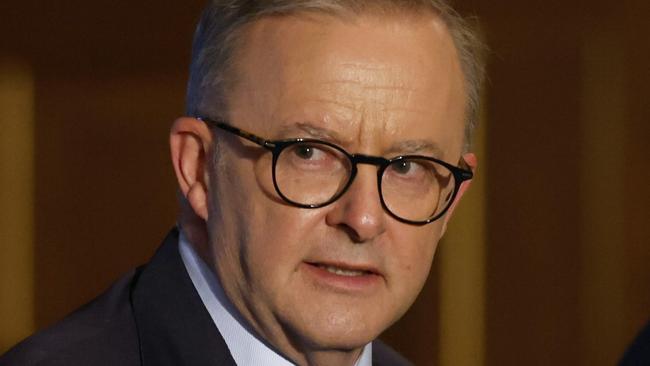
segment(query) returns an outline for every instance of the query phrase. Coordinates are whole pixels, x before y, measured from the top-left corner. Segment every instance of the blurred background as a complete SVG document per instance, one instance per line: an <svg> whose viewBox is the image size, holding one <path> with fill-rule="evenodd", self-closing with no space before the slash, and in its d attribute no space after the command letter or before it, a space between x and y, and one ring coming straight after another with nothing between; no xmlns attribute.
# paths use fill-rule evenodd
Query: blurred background
<svg viewBox="0 0 650 366"><path fill-rule="evenodd" d="M650 204L648 159L650 75L650 2L639 0L548 1L458 0L458 9L479 16L491 50L482 124L475 145L480 160L478 176L440 248L427 286L411 311L383 337L418 365L614 365L640 328L650 317ZM46 327L94 297L129 268L146 262L175 221L175 184L168 156L167 132L175 117L182 115L191 35L204 1L67 1L3 0L0 4L0 354L32 331Z"/></svg>

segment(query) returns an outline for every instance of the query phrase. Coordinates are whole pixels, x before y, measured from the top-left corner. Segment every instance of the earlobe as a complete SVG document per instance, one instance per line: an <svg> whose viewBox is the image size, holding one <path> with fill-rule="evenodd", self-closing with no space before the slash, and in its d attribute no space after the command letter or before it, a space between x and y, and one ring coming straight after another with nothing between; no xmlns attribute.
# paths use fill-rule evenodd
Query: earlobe
<svg viewBox="0 0 650 366"><path fill-rule="evenodd" d="M206 186L202 184L196 184L191 187L187 193L186 198L193 210L196 215L205 221L207 221L208 217L207 192Z"/></svg>
<svg viewBox="0 0 650 366"><path fill-rule="evenodd" d="M208 127L202 122L196 119L184 117L176 120L173 125L170 132L170 143L171 157L180 191L197 215L206 221L208 217L207 202L209 182L206 169L207 163L206 157L210 155L210 151L212 144L212 136Z"/></svg>
<svg viewBox="0 0 650 366"><path fill-rule="evenodd" d="M456 196L452 204L447 212L442 219L443 219L443 226L440 237L442 237L446 231L447 225L456 207L460 200L471 184L472 180L467 180L462 183ZM463 159L471 169L475 174L478 163L476 156L472 153L467 153L463 155Z"/></svg>

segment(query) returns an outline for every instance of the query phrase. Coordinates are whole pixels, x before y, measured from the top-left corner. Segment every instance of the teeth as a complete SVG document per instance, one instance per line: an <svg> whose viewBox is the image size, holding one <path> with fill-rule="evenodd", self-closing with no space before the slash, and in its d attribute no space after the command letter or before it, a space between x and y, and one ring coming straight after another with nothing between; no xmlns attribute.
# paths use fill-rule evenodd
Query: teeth
<svg viewBox="0 0 650 366"><path fill-rule="evenodd" d="M367 272L365 271L353 270L342 269L337 267L320 265L319 267L320 267L328 271L328 272L343 276L361 276L367 274Z"/></svg>

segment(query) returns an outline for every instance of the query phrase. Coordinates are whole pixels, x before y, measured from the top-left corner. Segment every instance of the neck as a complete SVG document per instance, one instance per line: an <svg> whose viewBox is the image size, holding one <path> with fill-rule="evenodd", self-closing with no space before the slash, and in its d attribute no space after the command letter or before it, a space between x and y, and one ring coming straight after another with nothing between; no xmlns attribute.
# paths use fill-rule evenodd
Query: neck
<svg viewBox="0 0 650 366"><path fill-rule="evenodd" d="M193 214L182 213L178 218L178 224L183 233L191 245L205 263L212 263L210 253L209 243L206 223L200 218L192 213Z"/></svg>
<svg viewBox="0 0 650 366"><path fill-rule="evenodd" d="M353 366L359 358L363 349L363 348L350 351L344 350L337 350L317 351L306 353L304 356L304 365L315 366L338 365L342 365ZM303 363L299 364L303 366Z"/></svg>

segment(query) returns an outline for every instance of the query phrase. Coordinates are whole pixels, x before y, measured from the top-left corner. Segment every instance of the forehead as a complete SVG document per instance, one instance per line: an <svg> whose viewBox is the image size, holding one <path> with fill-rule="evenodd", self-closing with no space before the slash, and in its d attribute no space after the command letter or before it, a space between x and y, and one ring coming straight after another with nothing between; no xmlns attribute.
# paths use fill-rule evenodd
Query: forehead
<svg viewBox="0 0 650 366"><path fill-rule="evenodd" d="M379 16L375 15L358 16L354 19L306 13L291 16L267 17L250 24L236 58L238 81L231 95L231 119L246 121L255 117L261 125L250 125L255 131L271 130L279 124L286 130L286 124L310 122L340 131L348 131L351 139L359 139L385 135L407 139L416 134L443 136L449 140L462 140L465 101L462 78L453 42L444 23L432 14Z"/></svg>

